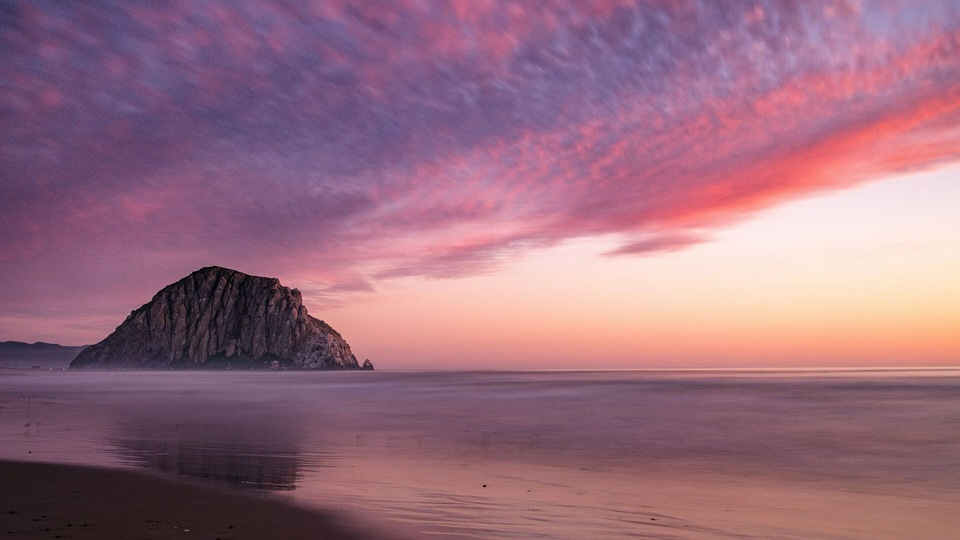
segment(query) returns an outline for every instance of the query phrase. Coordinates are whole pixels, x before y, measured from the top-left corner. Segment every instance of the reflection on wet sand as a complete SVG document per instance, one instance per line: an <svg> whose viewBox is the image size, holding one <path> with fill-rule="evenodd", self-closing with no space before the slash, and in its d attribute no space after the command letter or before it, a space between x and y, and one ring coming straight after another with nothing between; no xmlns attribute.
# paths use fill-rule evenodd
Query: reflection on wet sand
<svg viewBox="0 0 960 540"><path fill-rule="evenodd" d="M173 474L262 490L293 490L297 484L300 452L300 423L295 415L280 415L272 409L242 411L242 406L235 403L204 402L186 395L176 405L151 403L146 407L129 407L126 414L120 417L109 441L119 458L129 463Z"/></svg>
<svg viewBox="0 0 960 540"><path fill-rule="evenodd" d="M286 446L275 444L276 438L265 434L258 435L234 430L229 427L198 422L145 428L129 424L121 428L122 435L112 441L116 445L118 454L142 466L168 473L265 490L293 490L299 474L297 452Z"/></svg>

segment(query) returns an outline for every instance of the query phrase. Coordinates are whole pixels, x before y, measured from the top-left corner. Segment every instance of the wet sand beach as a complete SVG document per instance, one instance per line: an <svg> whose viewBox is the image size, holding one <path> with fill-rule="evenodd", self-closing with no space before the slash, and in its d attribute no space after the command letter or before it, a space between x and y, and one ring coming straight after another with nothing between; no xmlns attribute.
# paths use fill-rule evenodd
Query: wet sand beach
<svg viewBox="0 0 960 540"><path fill-rule="evenodd" d="M0 533L5 538L97 539L112 538L139 539L178 539L193 538L233 540L278 538L347 540L376 537L373 532L349 528L332 516L292 506L279 501L166 479L136 471L8 461L0 461Z"/></svg>
<svg viewBox="0 0 960 540"><path fill-rule="evenodd" d="M471 540L668 538L673 539L954 539L960 531L960 431L960 370L824 372L410 372L334 373L0 372L0 460L9 460L0 466L0 538L351 538L350 531L365 530L353 538L399 537ZM61 463L63 467L22 462Z"/></svg>

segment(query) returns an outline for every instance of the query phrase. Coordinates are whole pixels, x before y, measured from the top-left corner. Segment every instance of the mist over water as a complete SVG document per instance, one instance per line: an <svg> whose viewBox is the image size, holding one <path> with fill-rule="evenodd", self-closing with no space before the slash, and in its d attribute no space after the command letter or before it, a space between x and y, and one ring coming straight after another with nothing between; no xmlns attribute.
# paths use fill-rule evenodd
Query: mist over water
<svg viewBox="0 0 960 540"><path fill-rule="evenodd" d="M337 508L396 524L413 534L444 538L695 538L752 537L897 538L906 530L937 535L960 527L960 371L789 372L193 372L0 372L0 458L143 468L287 498L304 505Z"/></svg>

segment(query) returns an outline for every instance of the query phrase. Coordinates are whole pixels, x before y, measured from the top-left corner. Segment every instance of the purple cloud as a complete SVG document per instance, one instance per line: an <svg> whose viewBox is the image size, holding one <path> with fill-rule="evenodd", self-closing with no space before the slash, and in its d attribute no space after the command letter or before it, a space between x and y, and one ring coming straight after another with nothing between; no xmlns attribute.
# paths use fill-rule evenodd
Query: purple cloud
<svg viewBox="0 0 960 540"><path fill-rule="evenodd" d="M646 254L696 243L702 232L811 191L844 187L897 171L920 168L960 158L960 7L949 1L910 5L885 2L543 2L447 2L361 4L334 2L129 3L6 2L0 5L0 269L7 284L0 292L0 330L12 332L42 304L67 313L80 305L101 305L90 317L127 310L143 293L202 265L217 264L305 281L325 299L374 289L377 280L410 275L452 277L488 270L510 255L586 235L619 234L624 242L615 254Z"/></svg>
<svg viewBox="0 0 960 540"><path fill-rule="evenodd" d="M680 234L670 234L658 236L654 236L622 245L614 250L606 254L612 256L627 255L652 255L660 253L678 251L693 245L707 241L704 237L693 234L685 233Z"/></svg>

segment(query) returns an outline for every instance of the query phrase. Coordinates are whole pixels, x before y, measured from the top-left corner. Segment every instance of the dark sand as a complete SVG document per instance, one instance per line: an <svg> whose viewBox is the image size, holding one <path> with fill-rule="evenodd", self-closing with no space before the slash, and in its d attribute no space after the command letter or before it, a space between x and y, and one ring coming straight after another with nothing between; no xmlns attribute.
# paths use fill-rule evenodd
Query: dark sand
<svg viewBox="0 0 960 540"><path fill-rule="evenodd" d="M177 482L133 471L21 462L0 461L0 538L125 539L185 539L190 538L217 539L350 539L373 538L381 535L350 528L332 516L288 505L280 501L259 498L197 485Z"/></svg>

